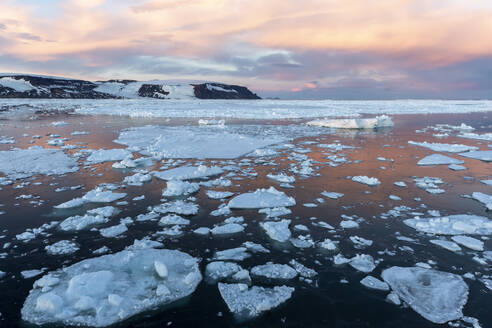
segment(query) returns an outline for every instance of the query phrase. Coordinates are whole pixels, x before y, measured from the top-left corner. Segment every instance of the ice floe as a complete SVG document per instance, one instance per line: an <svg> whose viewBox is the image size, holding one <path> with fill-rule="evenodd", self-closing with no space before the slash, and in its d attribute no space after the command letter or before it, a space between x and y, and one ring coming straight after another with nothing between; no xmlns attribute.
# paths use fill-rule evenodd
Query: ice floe
<svg viewBox="0 0 492 328"><path fill-rule="evenodd" d="M439 217L404 219L405 224L419 231L427 233L445 235L477 234L478 235L488 235L492 234L492 221L486 217L474 215L462 214L454 215Z"/></svg>
<svg viewBox="0 0 492 328"><path fill-rule="evenodd" d="M469 152L459 153L459 155L469 158L481 160L487 162L492 162L492 150L487 150L483 151L473 151Z"/></svg>
<svg viewBox="0 0 492 328"><path fill-rule="evenodd" d="M478 201L484 205L488 210L492 210L492 195L484 194L486 193L477 192L473 192L472 194L472 198Z"/></svg>
<svg viewBox="0 0 492 328"><path fill-rule="evenodd" d="M324 119L311 121L307 122L307 125L314 126L333 128L346 129L370 129L392 127L395 125L389 116L383 115L375 118L357 118L335 119Z"/></svg>
<svg viewBox="0 0 492 328"><path fill-rule="evenodd" d="M385 291L387 291L390 289L389 288L388 284L370 275L365 277L359 282L363 285L369 288L374 289Z"/></svg>
<svg viewBox="0 0 492 328"><path fill-rule="evenodd" d="M286 280L295 278L298 274L298 272L290 266L285 264L279 264L270 262L263 265L254 266L251 270L251 274L253 275L271 279L282 279Z"/></svg>
<svg viewBox="0 0 492 328"><path fill-rule="evenodd" d="M260 222L260 225L271 239L281 242L286 242L291 236L291 232L289 227L291 220L286 219L276 222Z"/></svg>
<svg viewBox="0 0 492 328"><path fill-rule="evenodd" d="M168 183L167 184L165 191L164 189L162 195L165 196L175 196L188 195L194 193L198 191L200 187L198 183L190 183L186 181L176 180L170 180L166 182Z"/></svg>
<svg viewBox="0 0 492 328"><path fill-rule="evenodd" d="M431 322L441 324L450 321L462 318L462 308L466 304L468 296L468 287L460 276L450 273L417 267L392 267L382 272L382 277L385 282L389 284L394 293L415 311Z"/></svg>
<svg viewBox="0 0 492 328"><path fill-rule="evenodd" d="M180 180L201 179L222 174L224 171L220 167L212 166L214 167L209 167L202 165L198 166L184 166L160 172L153 172L154 176L162 180Z"/></svg>
<svg viewBox="0 0 492 328"><path fill-rule="evenodd" d="M132 156L131 152L125 149L112 149L104 150L106 149L101 149L93 152L87 157L87 162L91 164L101 163L111 161L120 161Z"/></svg>
<svg viewBox="0 0 492 328"><path fill-rule="evenodd" d="M63 153L63 151L56 149L47 149L40 147L33 147L28 149L15 149L7 151L0 151L0 171L12 179L19 179L29 177L36 174L49 175L59 175L78 171L77 161Z"/></svg>
<svg viewBox="0 0 492 328"><path fill-rule="evenodd" d="M352 176L352 181L371 186L376 186L380 184L381 183L377 178L364 176L354 176L353 178Z"/></svg>
<svg viewBox="0 0 492 328"><path fill-rule="evenodd" d="M139 313L176 301L193 293L201 279L201 275L197 263L197 259L185 253L174 250L142 249L116 253L81 261L68 267L49 273L35 283L22 308L22 319L38 325L52 323L95 326L99 327L108 326L126 319ZM155 266L156 261L165 266L168 273L162 278Z"/></svg>
<svg viewBox="0 0 492 328"><path fill-rule="evenodd" d="M96 188L88 192L80 198L76 198L61 204L55 206L55 208L60 209L71 208L81 206L87 203L109 203L123 198L128 194L124 193L115 193L110 190L104 190L104 187L96 187Z"/></svg>
<svg viewBox="0 0 492 328"><path fill-rule="evenodd" d="M484 242L475 238L470 237L468 236L458 235L456 236L452 236L451 239L458 244L459 244L470 249L478 251L483 251L484 249Z"/></svg>
<svg viewBox="0 0 492 328"><path fill-rule="evenodd" d="M430 143L425 141L423 142L408 141L409 144L418 146L430 149L434 151L441 152L457 153L478 150L478 147L473 146L469 146L461 144L457 144L435 143Z"/></svg>
<svg viewBox="0 0 492 328"><path fill-rule="evenodd" d="M294 206L296 203L294 198L288 196L283 192L276 190L273 186L268 189L259 189L254 192L246 193L237 196L230 200L227 206L232 209L253 209L268 208L283 207Z"/></svg>
<svg viewBox="0 0 492 328"><path fill-rule="evenodd" d="M68 240L62 240L60 241L55 243L51 245L46 246L45 249L49 255L64 255L71 254L79 250L79 248L77 244Z"/></svg>
<svg viewBox="0 0 492 328"><path fill-rule="evenodd" d="M278 306L288 300L291 296L295 289L293 287L281 286L276 286L272 288L267 288L255 286L250 288L245 284L231 284L219 283L218 285L219 291L230 311L238 317L247 319L257 317L263 312L268 311Z"/></svg>
<svg viewBox="0 0 492 328"><path fill-rule="evenodd" d="M454 158L439 154L433 154L428 156L427 156L422 159L418 161L417 165L425 166L434 165L443 165L458 164L462 164L465 162Z"/></svg>

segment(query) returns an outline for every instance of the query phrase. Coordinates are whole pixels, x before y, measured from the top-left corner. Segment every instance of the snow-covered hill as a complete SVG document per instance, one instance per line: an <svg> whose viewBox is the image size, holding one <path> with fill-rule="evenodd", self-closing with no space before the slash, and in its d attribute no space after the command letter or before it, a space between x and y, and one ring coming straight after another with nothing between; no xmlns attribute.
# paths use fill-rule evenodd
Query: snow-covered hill
<svg viewBox="0 0 492 328"><path fill-rule="evenodd" d="M149 81L119 80L98 81L94 82L74 79L26 74L18 74L2 73L0 77L0 98L63 98L80 99L143 98L174 99L258 99L260 98L245 87L211 82L189 81L176 81L154 80Z"/></svg>

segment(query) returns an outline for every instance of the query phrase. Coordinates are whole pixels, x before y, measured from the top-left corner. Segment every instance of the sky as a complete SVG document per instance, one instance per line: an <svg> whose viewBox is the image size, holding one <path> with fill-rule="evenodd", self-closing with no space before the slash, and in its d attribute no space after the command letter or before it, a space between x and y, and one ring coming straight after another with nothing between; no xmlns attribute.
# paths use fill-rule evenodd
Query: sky
<svg viewBox="0 0 492 328"><path fill-rule="evenodd" d="M247 86L262 97L277 97L289 99L396 99L419 98L452 99L492 99L492 0L200 0L0 0L0 72L33 73L97 80L120 78L143 80L156 79L181 79L208 80Z"/></svg>

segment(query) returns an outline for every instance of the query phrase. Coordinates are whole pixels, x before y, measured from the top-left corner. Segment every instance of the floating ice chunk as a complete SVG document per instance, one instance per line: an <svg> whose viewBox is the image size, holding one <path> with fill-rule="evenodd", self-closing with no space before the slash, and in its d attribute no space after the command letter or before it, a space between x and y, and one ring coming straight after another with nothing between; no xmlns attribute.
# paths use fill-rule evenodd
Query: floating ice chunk
<svg viewBox="0 0 492 328"><path fill-rule="evenodd" d="M229 249L221 251L217 251L214 256L215 261L216 260L228 260L241 261L251 256L247 251L247 247L236 247L238 248Z"/></svg>
<svg viewBox="0 0 492 328"><path fill-rule="evenodd" d="M482 241L471 237L459 235L457 236L452 236L451 239L455 242L463 246L473 250L482 251L484 250L484 244Z"/></svg>
<svg viewBox="0 0 492 328"><path fill-rule="evenodd" d="M194 193L198 191L200 187L199 184L195 183L190 183L185 181L177 180L168 180L166 189L163 191L162 195L165 196L175 196L188 195Z"/></svg>
<svg viewBox="0 0 492 328"><path fill-rule="evenodd" d="M394 186L395 185L399 187L403 187L401 188L407 187L407 184L405 182L401 181L396 181L398 182L394 182Z"/></svg>
<svg viewBox="0 0 492 328"><path fill-rule="evenodd" d="M55 243L51 245L46 246L45 249L49 255L64 255L71 254L75 252L79 249L78 245L73 242L66 240L62 240L60 241Z"/></svg>
<svg viewBox="0 0 492 328"><path fill-rule="evenodd" d="M480 134L468 132L466 133L462 133L459 135L457 136L461 137L466 138L479 140L492 141L492 133L486 133Z"/></svg>
<svg viewBox="0 0 492 328"><path fill-rule="evenodd" d="M260 222L260 225L271 239L281 242L285 242L290 239L291 235L291 231L290 231L289 227L291 220L286 219L276 222Z"/></svg>
<svg viewBox="0 0 492 328"><path fill-rule="evenodd" d="M427 156L420 160L417 164L418 165L424 166L435 165L442 165L459 164L463 164L464 162L460 160L454 158L439 154L434 154Z"/></svg>
<svg viewBox="0 0 492 328"><path fill-rule="evenodd" d="M284 264L278 264L270 262L263 265L254 266L251 270L251 274L258 276L267 278L272 279L293 279L298 275L297 271L288 265Z"/></svg>
<svg viewBox="0 0 492 328"><path fill-rule="evenodd" d="M268 189L258 189L254 192L247 193L239 195L230 200L227 206L232 209L249 209L264 208L285 207L294 206L296 203L294 198L288 196L283 192L276 190L273 186Z"/></svg>
<svg viewBox="0 0 492 328"><path fill-rule="evenodd" d="M352 181L371 186L376 186L380 184L381 183L377 178L364 176L354 176L353 178L352 176Z"/></svg>
<svg viewBox="0 0 492 328"><path fill-rule="evenodd" d="M193 231L195 234L202 235L206 235L210 234L210 228L205 227L201 227L199 228L198 228Z"/></svg>
<svg viewBox="0 0 492 328"><path fill-rule="evenodd" d="M346 229L350 229L359 228L359 224L356 221L352 220L342 220L340 223L340 227Z"/></svg>
<svg viewBox="0 0 492 328"><path fill-rule="evenodd" d="M152 180L152 176L149 174L138 172L136 174L129 176L125 177L123 183L134 186L142 186L144 183L149 182Z"/></svg>
<svg viewBox="0 0 492 328"><path fill-rule="evenodd" d="M197 158L201 159L210 158L232 159L250 153L256 149L261 148L284 141L288 138L279 135L269 134L265 132L258 133L257 129L250 133L239 131L235 132L233 128L198 126L178 126L174 127L162 126L144 126L130 129L123 131L115 142L126 145L133 149L138 149L142 154L151 156L156 159L171 158Z"/></svg>
<svg viewBox="0 0 492 328"><path fill-rule="evenodd" d="M253 242L247 241L242 244L242 246L246 247L248 250L254 253L270 253L270 251L260 244L255 243Z"/></svg>
<svg viewBox="0 0 492 328"><path fill-rule="evenodd" d="M488 180L480 180L481 183L482 181L482 183L487 185L492 186L492 179Z"/></svg>
<svg viewBox="0 0 492 328"><path fill-rule="evenodd" d="M356 248L360 249L372 246L373 242L372 240L365 239L361 237L357 236L350 236L349 238Z"/></svg>
<svg viewBox="0 0 492 328"><path fill-rule="evenodd" d="M450 251L455 252L461 251L461 247L459 246L455 243L447 240L436 239L434 240L430 240L431 243L441 247Z"/></svg>
<svg viewBox="0 0 492 328"><path fill-rule="evenodd" d="M60 223L59 228L64 231L79 231L98 224L103 224L109 221L107 217L100 215L90 215L86 214L82 216L73 216L69 217Z"/></svg>
<svg viewBox="0 0 492 328"><path fill-rule="evenodd" d="M116 214L117 210L115 207L111 206L103 206L105 207L101 207L89 210L88 212L87 210L87 214L94 215L100 215L104 217L110 217Z"/></svg>
<svg viewBox="0 0 492 328"><path fill-rule="evenodd" d="M196 259L183 252L172 250L143 249L139 250L126 251L85 260L47 275L58 279L57 284L52 284L49 292L44 292L40 285L35 284L26 300L22 309L22 319L38 325L52 323L57 323L65 325L77 325L104 327L114 324L142 312L153 309L180 299L189 295L194 291L201 280L201 276ZM168 270L167 278L163 279L155 273L154 266L155 261L162 263ZM169 291L165 293L157 292L165 288Z"/></svg>
<svg viewBox="0 0 492 328"><path fill-rule="evenodd" d="M120 224L101 229L99 231L102 236L108 238L116 237L125 232L129 230L128 229L126 225L127 224L121 223Z"/></svg>
<svg viewBox="0 0 492 328"><path fill-rule="evenodd" d="M299 274L301 277L306 278L312 278L318 274L316 271L305 266L299 262L293 259L292 259L289 263Z"/></svg>
<svg viewBox="0 0 492 328"><path fill-rule="evenodd" d="M492 162L492 150L487 150L485 151L475 151L460 153L459 155L469 158L481 160L487 162Z"/></svg>
<svg viewBox="0 0 492 328"><path fill-rule="evenodd" d="M190 220L182 218L181 216L174 214L170 214L161 218L159 222L159 225L165 226L168 225L188 225L190 224Z"/></svg>
<svg viewBox="0 0 492 328"><path fill-rule="evenodd" d="M343 197L344 195L343 193L331 192L330 192L325 191L320 194L323 196L332 199L337 199Z"/></svg>
<svg viewBox="0 0 492 328"><path fill-rule="evenodd" d="M487 209L492 211L492 195L484 194L486 193L477 192L473 192L472 197L474 199L485 205L485 206Z"/></svg>
<svg viewBox="0 0 492 328"><path fill-rule="evenodd" d="M235 223L230 223L222 225L221 225L214 227L211 231L212 234L215 235L231 234L238 233L244 231L244 227L242 225Z"/></svg>
<svg viewBox="0 0 492 328"><path fill-rule="evenodd" d="M37 276L45 272L47 270L44 268L42 269L37 269L27 270L21 271L21 276L25 279L29 279ZM1 279L1 275L0 273L0 277Z"/></svg>
<svg viewBox="0 0 492 328"><path fill-rule="evenodd" d="M125 149L111 149L107 150L103 149L99 149L91 153L91 155L87 157L87 162L91 164L101 163L111 161L120 161L128 157L132 157L133 156L131 152Z"/></svg>
<svg viewBox="0 0 492 328"><path fill-rule="evenodd" d="M15 139L13 137L5 136L0 136L0 144L13 144L15 143Z"/></svg>
<svg viewBox="0 0 492 328"><path fill-rule="evenodd" d="M60 209L77 207L82 205L86 203L107 203L115 201L125 197L127 193L114 193L109 190L105 190L100 187L98 187L86 193L83 197L74 199L58 205L53 207Z"/></svg>
<svg viewBox="0 0 492 328"><path fill-rule="evenodd" d="M492 234L492 222L487 217L463 214L453 215L441 217L421 218L406 219L403 223L419 231L435 234L450 235L470 234L487 235Z"/></svg>
<svg viewBox="0 0 492 328"><path fill-rule="evenodd" d="M234 193L230 192L222 191L224 192L218 191L207 190L206 194L209 198L214 199L223 199L228 198L234 195Z"/></svg>
<svg viewBox="0 0 492 328"><path fill-rule="evenodd" d="M440 185L444 183L442 179L435 177L425 177L423 178L414 178L415 183L418 188L423 189L427 192L433 194L438 194L446 192L442 189L440 189L438 185Z"/></svg>
<svg viewBox="0 0 492 328"><path fill-rule="evenodd" d="M259 209L258 213L262 214L266 214L266 217L269 218L275 218L281 216L288 215L292 213L292 211L286 207L276 207L272 208L265 208Z"/></svg>
<svg viewBox="0 0 492 328"><path fill-rule="evenodd" d="M274 174L269 174L268 173L267 178L283 183L294 183L295 181L295 177L289 176L282 173L276 175Z"/></svg>
<svg viewBox="0 0 492 328"><path fill-rule="evenodd" d="M358 118L336 119L328 119L316 120L307 122L307 125L314 126L326 127L330 128L349 129L371 129L389 127L393 127L394 124L390 117L384 115L374 118Z"/></svg>
<svg viewBox="0 0 492 328"><path fill-rule="evenodd" d="M372 256L371 255L363 254L358 254L349 260L348 264L357 270L366 273L372 272L376 267L376 265Z"/></svg>
<svg viewBox="0 0 492 328"><path fill-rule="evenodd" d="M387 291L390 289L389 288L388 284L374 277L369 275L370 276L367 276L360 281L361 284L369 288L374 289L385 291Z"/></svg>
<svg viewBox="0 0 492 328"><path fill-rule="evenodd" d="M278 306L290 298L295 289L291 287L283 286L276 286L272 288L266 288L255 286L250 288L245 284L231 284L219 283L218 285L219 291L230 311L235 315L241 318L253 318L258 316L263 312L268 311Z"/></svg>
<svg viewBox="0 0 492 328"><path fill-rule="evenodd" d="M432 150L433 151L442 152L457 153L462 152L473 151L478 150L478 147L464 145L462 144L454 144L438 143L418 142L412 141L408 141L409 144L424 147Z"/></svg>
<svg viewBox="0 0 492 328"><path fill-rule="evenodd" d="M10 178L15 179L19 179L29 177L36 174L51 175L57 175L75 172L78 170L77 161L63 153L63 151L56 149L45 149L41 147L34 147L27 149L15 149L7 151L0 151L0 171Z"/></svg>
<svg viewBox="0 0 492 328"><path fill-rule="evenodd" d="M153 175L162 180L180 180L201 179L222 174L224 170L217 166L209 167L201 165L199 166L184 166L168 170L161 172L154 172Z"/></svg>
<svg viewBox="0 0 492 328"><path fill-rule="evenodd" d="M450 169L456 171L461 171L466 170L468 169L464 166L455 164L452 164L447 167Z"/></svg>
<svg viewBox="0 0 492 328"><path fill-rule="evenodd" d="M206 276L208 281L214 282L229 278L238 272L242 271L243 269L241 266L235 263L231 262L215 261L207 264L205 271Z"/></svg>
<svg viewBox="0 0 492 328"><path fill-rule="evenodd" d="M328 238L327 237L324 241L320 242L319 246L327 250L333 251L337 249L337 243Z"/></svg>
<svg viewBox="0 0 492 328"><path fill-rule="evenodd" d="M165 203L158 205L153 208L154 211L162 214L171 213L182 215L193 215L197 214L199 209L198 205L180 200L176 200L176 201Z"/></svg>
<svg viewBox="0 0 492 328"><path fill-rule="evenodd" d="M455 274L417 267L392 267L382 272L382 278L403 301L409 305L412 309L431 322L440 324L459 319L463 316L462 311L463 306L466 304L468 296L468 287L461 277Z"/></svg>

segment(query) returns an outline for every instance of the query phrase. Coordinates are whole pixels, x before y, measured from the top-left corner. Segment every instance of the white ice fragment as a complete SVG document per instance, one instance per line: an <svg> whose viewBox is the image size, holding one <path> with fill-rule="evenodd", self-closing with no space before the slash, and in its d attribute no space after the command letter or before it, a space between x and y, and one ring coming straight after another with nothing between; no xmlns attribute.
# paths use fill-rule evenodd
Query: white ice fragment
<svg viewBox="0 0 492 328"><path fill-rule="evenodd" d="M492 150L487 150L485 151L475 151L460 153L461 156L469 158L481 160L487 162L492 162Z"/></svg>
<svg viewBox="0 0 492 328"><path fill-rule="evenodd" d="M465 162L451 157L439 154L433 154L428 156L427 156L420 160L417 164L418 165L424 166L435 165L443 165L458 164L462 164Z"/></svg>
<svg viewBox="0 0 492 328"><path fill-rule="evenodd" d="M388 284L374 277L369 275L370 276L367 276L360 281L361 284L369 288L374 289L385 291L387 291L390 289L389 288Z"/></svg>
<svg viewBox="0 0 492 328"><path fill-rule="evenodd" d="M440 324L459 319L463 316L462 311L463 306L466 304L468 296L468 287L460 276L450 273L417 267L392 267L382 272L382 277L386 283L388 283L394 292L415 311L431 322Z"/></svg>
<svg viewBox="0 0 492 328"><path fill-rule="evenodd" d="M473 234L484 235L488 235L492 234L492 222L486 217L474 215L463 214L453 215L440 217L420 218L406 219L403 223L419 231L435 234L450 235Z"/></svg>
<svg viewBox="0 0 492 328"><path fill-rule="evenodd" d="M293 279L298 275L297 271L288 265L284 264L278 264L269 262L263 265L254 266L251 270L251 274L258 276L267 278L272 279Z"/></svg>
<svg viewBox="0 0 492 328"><path fill-rule="evenodd" d="M259 189L254 192L246 193L237 196L230 200L227 206L232 209L257 209L264 208L285 207L294 206L296 203L294 198L288 196L283 192L276 190L273 186L268 189Z"/></svg>
<svg viewBox="0 0 492 328"><path fill-rule="evenodd" d="M354 176L353 178L352 176L352 181L371 186L376 186L380 184L381 183L377 178L364 176Z"/></svg>
<svg viewBox="0 0 492 328"><path fill-rule="evenodd" d="M350 259L349 264L350 265L357 270L366 273L372 272L375 269L376 265L372 256L371 255L363 254L357 254L357 255Z"/></svg>
<svg viewBox="0 0 492 328"><path fill-rule="evenodd" d="M455 252L461 251L461 247L459 246L455 243L447 240L436 239L434 240L430 240L431 243L441 247L450 251Z"/></svg>
<svg viewBox="0 0 492 328"><path fill-rule="evenodd" d="M111 149L107 150L103 149L99 149L91 153L91 155L87 157L87 162L91 164L101 163L111 161L120 161L128 157L132 157L133 156L131 152L125 149Z"/></svg>
<svg viewBox="0 0 492 328"><path fill-rule="evenodd" d="M198 179L202 179L222 174L224 170L217 166L209 167L201 165L199 166L184 166L176 168L161 172L154 172L153 175L162 180L183 180Z"/></svg>
<svg viewBox="0 0 492 328"><path fill-rule="evenodd" d="M79 249L78 245L73 242L66 240L62 240L60 241L55 243L51 245L46 246L45 249L49 255L64 255L71 254L75 252Z"/></svg>
<svg viewBox="0 0 492 328"><path fill-rule="evenodd" d="M484 243L480 240L467 236L458 235L456 236L452 236L451 239L455 242L463 246L473 250L482 251L484 250Z"/></svg>
<svg viewBox="0 0 492 328"><path fill-rule="evenodd" d="M154 268L156 272L160 278L164 279L168 277L168 269L166 265L163 262L156 260L154 262Z"/></svg>
<svg viewBox="0 0 492 328"><path fill-rule="evenodd" d="M383 115L375 118L357 118L335 119L328 119L316 120L307 122L307 125L314 126L333 128L346 129L372 129L389 127L393 127L395 125L389 116Z"/></svg>
<svg viewBox="0 0 492 328"><path fill-rule="evenodd" d="M423 142L408 141L409 144L424 147L432 150L433 151L442 152L457 153L462 152L473 151L478 150L478 147L464 145L462 144L457 144L435 143L430 143L425 141Z"/></svg>
<svg viewBox="0 0 492 328"><path fill-rule="evenodd" d="M219 291L230 311L237 316L243 318L253 318L258 316L263 312L268 311L278 306L282 303L289 299L294 291L294 288L285 286L276 286L272 288L266 288L254 286L250 288L245 284L231 284L219 283L218 285Z"/></svg>
<svg viewBox="0 0 492 328"><path fill-rule="evenodd" d="M217 226L210 230L213 235L217 235L230 234L238 233L244 231L244 227L242 225L235 223L230 223L226 224Z"/></svg>
<svg viewBox="0 0 492 328"><path fill-rule="evenodd" d="M194 193L198 191L200 187L199 184L195 183L190 183L186 181L176 180L170 180L168 181L167 182L167 186L165 190L163 191L162 195L165 196L175 196L188 195Z"/></svg>
<svg viewBox="0 0 492 328"><path fill-rule="evenodd" d="M286 219L276 222L260 222L260 225L271 239L281 242L286 242L291 236L291 232L289 227L291 220Z"/></svg>
<svg viewBox="0 0 492 328"><path fill-rule="evenodd" d="M323 196L332 199L336 199L340 198L344 196L344 194L335 192L329 192L325 191L320 194Z"/></svg>
<svg viewBox="0 0 492 328"><path fill-rule="evenodd" d="M112 325L145 311L159 307L190 295L194 291L201 280L201 276L196 259L183 252L172 250L143 249L139 250L125 251L81 261L70 266L48 274L59 279L56 283L50 283L51 291L43 293L42 284L35 284L26 300L22 309L22 319L37 325L53 324L93 326L102 327ZM168 271L167 279L163 280L152 269L155 261L159 261L167 267ZM160 292L166 287L169 292Z"/></svg>

